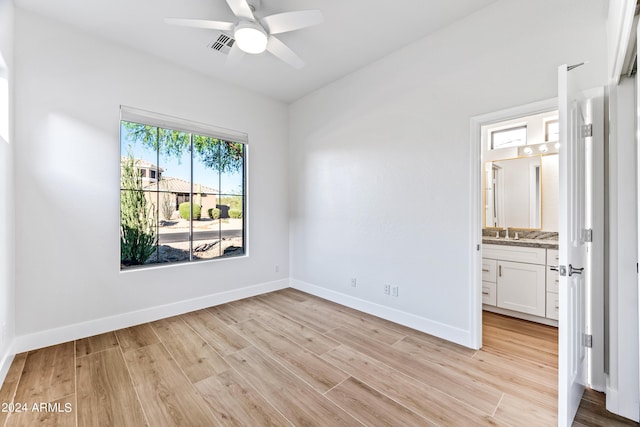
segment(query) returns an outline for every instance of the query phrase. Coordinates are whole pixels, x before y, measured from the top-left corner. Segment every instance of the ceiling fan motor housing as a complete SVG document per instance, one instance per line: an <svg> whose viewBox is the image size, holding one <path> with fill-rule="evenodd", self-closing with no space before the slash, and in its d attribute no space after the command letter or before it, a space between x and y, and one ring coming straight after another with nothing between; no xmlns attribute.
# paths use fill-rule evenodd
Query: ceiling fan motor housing
<svg viewBox="0 0 640 427"><path fill-rule="evenodd" d="M261 4L261 0L247 0L247 2L253 12L254 12L260 8Z"/></svg>

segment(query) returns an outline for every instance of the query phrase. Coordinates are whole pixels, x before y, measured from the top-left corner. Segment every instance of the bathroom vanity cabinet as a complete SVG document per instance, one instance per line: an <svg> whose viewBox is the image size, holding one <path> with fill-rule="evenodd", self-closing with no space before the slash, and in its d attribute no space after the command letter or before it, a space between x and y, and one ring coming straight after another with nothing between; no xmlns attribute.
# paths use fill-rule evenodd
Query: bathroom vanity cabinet
<svg viewBox="0 0 640 427"><path fill-rule="evenodd" d="M557 265L557 250L534 247L501 245L483 244L482 283L483 303L486 307L495 307L504 310L504 314L524 314L528 320L552 319L557 321L557 278L549 268L552 265Z"/></svg>

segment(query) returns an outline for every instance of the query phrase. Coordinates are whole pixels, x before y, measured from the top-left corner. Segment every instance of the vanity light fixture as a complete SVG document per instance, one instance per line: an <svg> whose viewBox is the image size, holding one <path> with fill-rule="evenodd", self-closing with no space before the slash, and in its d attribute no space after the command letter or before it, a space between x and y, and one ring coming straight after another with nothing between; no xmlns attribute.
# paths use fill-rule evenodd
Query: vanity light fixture
<svg viewBox="0 0 640 427"><path fill-rule="evenodd" d="M556 149L559 149L560 147L560 143L558 142L556 142L554 146L555 146Z"/></svg>
<svg viewBox="0 0 640 427"><path fill-rule="evenodd" d="M545 153L549 151L549 149L547 145L545 144L541 144L539 147L539 151L543 153Z"/></svg>
<svg viewBox="0 0 640 427"><path fill-rule="evenodd" d="M528 155L531 155L533 153L533 149L532 151L531 147L525 147L523 150L524 153Z"/></svg>

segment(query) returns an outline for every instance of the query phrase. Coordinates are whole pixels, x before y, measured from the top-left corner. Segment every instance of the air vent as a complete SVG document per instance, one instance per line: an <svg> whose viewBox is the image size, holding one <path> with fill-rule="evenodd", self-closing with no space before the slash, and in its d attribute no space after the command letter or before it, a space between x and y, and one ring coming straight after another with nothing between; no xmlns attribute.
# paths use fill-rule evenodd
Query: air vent
<svg viewBox="0 0 640 427"><path fill-rule="evenodd" d="M217 37L215 38L207 45L209 49L211 49L227 55L235 42L235 39L223 33L219 33Z"/></svg>

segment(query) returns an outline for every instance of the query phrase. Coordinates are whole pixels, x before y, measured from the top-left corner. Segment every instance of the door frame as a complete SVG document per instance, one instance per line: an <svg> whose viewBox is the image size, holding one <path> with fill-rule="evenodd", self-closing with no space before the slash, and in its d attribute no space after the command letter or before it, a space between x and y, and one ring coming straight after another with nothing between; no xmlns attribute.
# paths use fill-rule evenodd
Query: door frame
<svg viewBox="0 0 640 427"><path fill-rule="evenodd" d="M470 318L470 347L479 350L482 346L482 300L481 296L482 282L481 277L482 249L483 190L482 192L483 177L481 135L481 127L487 125L526 116L552 111L558 109L558 98L553 98L472 117L470 121L470 177L471 193L469 210L471 223L469 240L472 244L470 246L470 304L469 308Z"/></svg>
<svg viewBox="0 0 640 427"><path fill-rule="evenodd" d="M470 296L470 347L477 349L482 348L482 281L481 277L482 247L483 192L482 188L484 174L482 162L481 130L482 126L531 115L538 114L558 109L558 98L553 98L472 117L470 121L470 177L471 193L469 210L471 215L470 242ZM590 225L593 229L593 244L590 260L590 268L602 281L591 284L591 293L600 293L604 299L604 215L604 141L605 137L603 104L598 104L594 113L603 115L602 123L593 122L594 143L600 141L593 148L593 156L603 160L594 164L593 179L595 203L603 208L590 219ZM593 350L589 356L588 382L591 387L599 391L605 391L604 328L604 300L600 304L590 300L587 309L589 333L593 335ZM604 88L595 88L584 92L587 96L605 98Z"/></svg>

